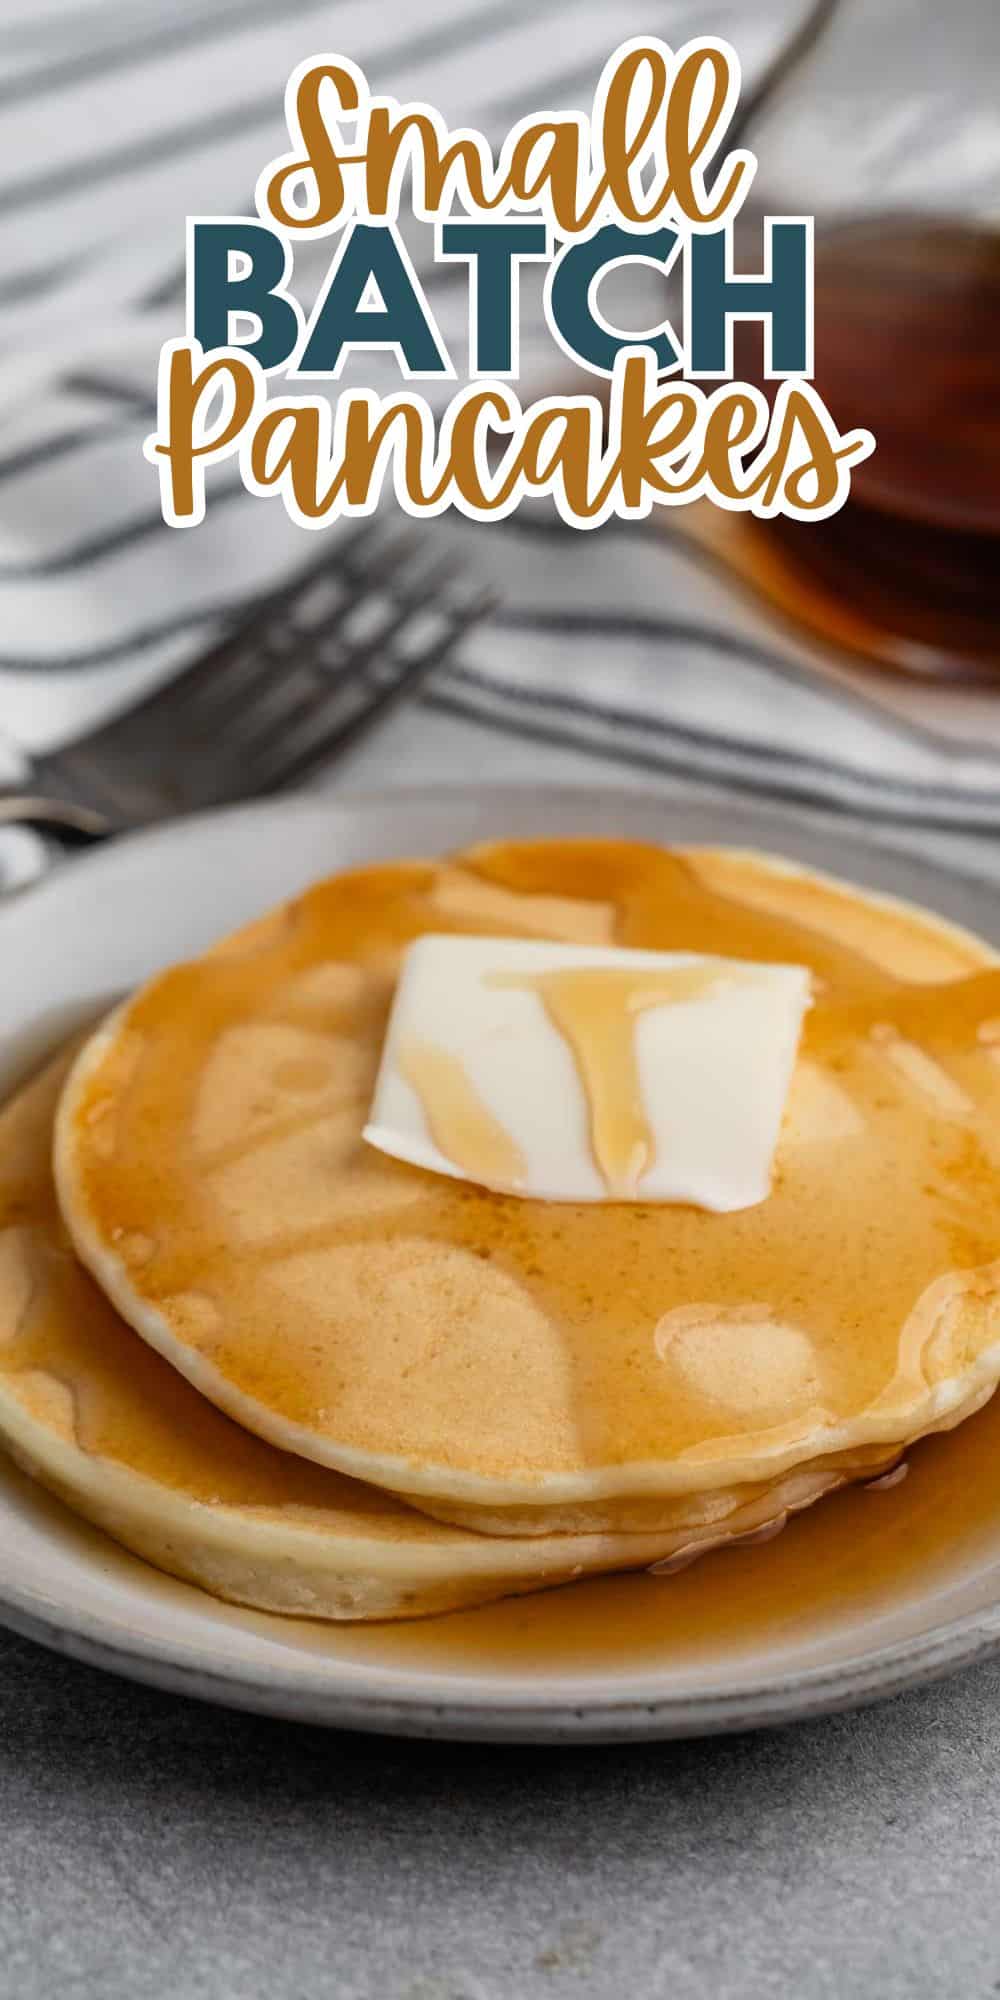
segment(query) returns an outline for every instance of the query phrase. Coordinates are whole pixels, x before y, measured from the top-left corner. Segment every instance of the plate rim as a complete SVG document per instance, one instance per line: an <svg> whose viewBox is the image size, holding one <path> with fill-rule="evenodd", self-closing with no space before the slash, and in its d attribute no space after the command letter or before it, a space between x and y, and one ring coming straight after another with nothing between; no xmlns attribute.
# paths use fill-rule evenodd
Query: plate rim
<svg viewBox="0 0 1000 2000"><path fill-rule="evenodd" d="M438 1672L444 1688L365 1691L355 1683L365 1667L345 1662L299 1663L293 1679L276 1666L262 1671L205 1653L199 1662L190 1645L122 1638L98 1612L49 1602L3 1575L0 1554L0 1624L63 1655L173 1693L286 1719L402 1736L523 1742L661 1740L780 1725L862 1705L924 1685L1000 1651L1000 1585L994 1602L918 1634L850 1655L831 1668L822 1665L742 1679L737 1687L702 1693L587 1695L568 1702L541 1687L536 1695L510 1683L484 1699L480 1690ZM284 819L290 814L332 819L442 807L519 806L540 799L537 785L506 783L388 786L334 794L304 791L183 817L123 835L51 871L0 906L0 943L27 910L30 924L51 900L128 850L156 849L226 822ZM547 787L543 797L583 811L598 809L732 817L737 840L741 821L781 845L782 833L801 824L829 840L832 871L874 852L888 864L918 866L930 889L964 887L995 899L1000 942L1000 885L974 871L909 854L887 843L866 844L862 829L830 827L825 816L790 813L749 797L676 799L650 788L573 784Z"/></svg>
<svg viewBox="0 0 1000 2000"><path fill-rule="evenodd" d="M327 1727L417 1738L509 1742L672 1740L777 1727L867 1705L928 1684L994 1656L1000 1648L1000 1601L985 1613L973 1612L922 1636L849 1657L835 1669L807 1668L787 1676L770 1676L721 1693L581 1698L574 1703L508 1693L487 1699L455 1690L443 1696L426 1693L365 1693L336 1684L336 1667L313 1668L289 1683L279 1671L256 1675L225 1663L193 1664L180 1649L108 1640L97 1617L82 1611L71 1625L27 1594L0 1587L0 1623L60 1655L142 1684L216 1705Z"/></svg>

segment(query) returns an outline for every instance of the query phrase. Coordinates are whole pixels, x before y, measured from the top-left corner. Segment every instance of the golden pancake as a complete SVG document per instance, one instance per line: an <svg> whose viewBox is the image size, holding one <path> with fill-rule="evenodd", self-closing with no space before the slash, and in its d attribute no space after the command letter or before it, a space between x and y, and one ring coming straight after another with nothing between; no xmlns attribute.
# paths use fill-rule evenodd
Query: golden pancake
<svg viewBox="0 0 1000 2000"><path fill-rule="evenodd" d="M352 1620L417 1616L553 1586L579 1575L680 1559L761 1528L835 1484L828 1476L794 1476L777 1491L743 1493L724 1524L683 1521L656 1535L598 1534L497 1540L435 1522L381 1492L271 1447L224 1418L125 1325L74 1257L58 1212L51 1172L51 1125L69 1060L62 1057L0 1112L0 1435L15 1460L70 1506L155 1565L230 1601L299 1617Z"/></svg>
<svg viewBox="0 0 1000 2000"><path fill-rule="evenodd" d="M745 1493L797 1475L832 1483L885 1462L922 1433L954 1423L989 1397L1000 1375L1000 1228L998 1220L1000 969L986 944L921 912L749 853L678 853L613 841L497 844L445 861L381 865L331 879L196 961L156 977L93 1038L78 1060L60 1106L55 1160L63 1212L78 1252L128 1321L223 1410L284 1448L406 1495L430 1512L499 1534L599 1526L636 1531L725 1518ZM815 984L767 1201L732 1214L623 1202L578 1207L505 1197L383 1157L360 1140L401 951L428 930L575 939L810 967Z"/></svg>

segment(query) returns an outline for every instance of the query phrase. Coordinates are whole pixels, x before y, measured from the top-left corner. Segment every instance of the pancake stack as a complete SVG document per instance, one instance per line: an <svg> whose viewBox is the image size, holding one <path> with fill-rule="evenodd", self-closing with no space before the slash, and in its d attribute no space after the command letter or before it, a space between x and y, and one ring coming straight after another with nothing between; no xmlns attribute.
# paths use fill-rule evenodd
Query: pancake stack
<svg viewBox="0 0 1000 2000"><path fill-rule="evenodd" d="M301 1617L375 1619L442 1611L611 1569L675 1567L702 1550L767 1530L848 1480L879 1476L921 1435L957 1424L991 1396L1000 1377L1000 968L986 944L925 914L749 852L663 850L613 842L493 844L441 862L398 862L336 876L192 962L161 973L0 1113L0 1434L15 1457L67 1503L151 1562L228 1600ZM362 1140L400 960L415 937L450 932L701 953L809 968L813 992L767 1200L732 1214L622 1200L589 1206L518 1199L388 1158Z"/></svg>

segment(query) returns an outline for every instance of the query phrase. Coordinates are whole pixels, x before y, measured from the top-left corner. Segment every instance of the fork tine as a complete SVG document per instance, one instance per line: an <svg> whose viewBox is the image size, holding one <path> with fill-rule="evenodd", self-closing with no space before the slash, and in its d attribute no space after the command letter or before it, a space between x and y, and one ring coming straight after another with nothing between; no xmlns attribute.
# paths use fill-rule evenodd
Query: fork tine
<svg viewBox="0 0 1000 2000"><path fill-rule="evenodd" d="M207 718L210 725L221 730L242 758L253 753L277 728L285 741L296 728L342 697L345 684L354 680L420 611L432 604L453 570L453 564L437 563L406 591L405 598L385 613L374 631L355 643L342 639L342 658L331 663L323 658L323 649L358 605L373 596L365 580L360 578L348 601L298 634L300 645L283 648L291 672L283 678L274 669L282 663L270 657L240 676L223 703L211 703ZM198 722L204 727L205 704L198 705Z"/></svg>
<svg viewBox="0 0 1000 2000"><path fill-rule="evenodd" d="M334 606L326 608L323 617L302 625L294 620L294 615L270 620L254 635L251 647L225 664L211 682L194 690L185 710L199 729L225 729L232 717L245 712L247 702L274 685L281 669L299 664L304 641L307 646L314 632L334 632L369 594L369 584L360 576Z"/></svg>
<svg viewBox="0 0 1000 2000"><path fill-rule="evenodd" d="M394 603L380 620L377 628L355 643L345 642L344 655L334 671L308 661L290 691L291 700L273 699L267 690L251 708L242 729L230 738L243 761L261 749L267 766L291 753L301 730L318 724L333 711L343 712L352 688L364 687L364 674L383 655L391 657L392 642L424 611L440 602L441 588L454 572L453 560L436 562L408 592L405 601ZM304 688L301 684L303 671L311 676Z"/></svg>
<svg viewBox="0 0 1000 2000"><path fill-rule="evenodd" d="M465 633L492 609L498 600L493 592L484 591L463 606L450 608L447 631L433 639L419 654L402 663L394 680L375 689L366 701L296 747L285 740L276 747L270 766L254 774L252 780L260 790L275 790L294 783L334 755L341 755L378 722L384 720L403 699L412 696L433 671L443 664Z"/></svg>
<svg viewBox="0 0 1000 2000"><path fill-rule="evenodd" d="M277 623L291 601L304 594L326 574L335 579L339 568L350 576L367 574L367 566L357 558L367 543L371 548L385 539L376 520L364 519L324 557L299 568L286 582L256 597L242 607L237 623L230 620L228 628L208 651L97 732L89 741L109 740L119 727L149 720L172 721L202 689L210 685L243 656L248 642L261 629Z"/></svg>
<svg viewBox="0 0 1000 2000"><path fill-rule="evenodd" d="M280 588L262 596L211 650L168 683L98 729L35 764L62 810L97 809L111 831L286 786L349 746L419 687L495 600L490 593L464 599L455 586L457 555L427 563L422 539L413 531L385 533L381 524L367 520L323 561L301 569Z"/></svg>
<svg viewBox="0 0 1000 2000"><path fill-rule="evenodd" d="M301 659L302 648L318 637L328 638L367 599L377 593L378 581L413 547L413 536L394 535L379 537L375 562L345 564L346 586L335 604L310 618L297 616L292 599L283 599L240 644L228 648L229 657L220 661L211 677L201 676L184 692L179 708L195 730L227 729L234 716L244 715L247 702L270 692L282 667L310 665ZM319 580L313 572L303 580L302 598L308 599L311 584ZM329 576L335 581L338 569L330 567ZM175 728L180 718L175 711Z"/></svg>

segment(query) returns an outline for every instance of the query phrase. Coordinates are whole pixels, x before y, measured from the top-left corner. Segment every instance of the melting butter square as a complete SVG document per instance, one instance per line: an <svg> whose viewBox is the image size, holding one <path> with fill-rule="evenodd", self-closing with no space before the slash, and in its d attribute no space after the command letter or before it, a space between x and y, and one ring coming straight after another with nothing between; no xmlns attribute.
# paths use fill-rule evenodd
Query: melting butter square
<svg viewBox="0 0 1000 2000"><path fill-rule="evenodd" d="M530 1199L573 1202L684 1202L722 1213L765 1200L810 986L808 970L684 953L663 953L490 937L425 935L408 948L399 980L365 1137L373 1147L413 1165Z"/></svg>

